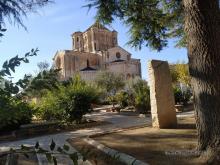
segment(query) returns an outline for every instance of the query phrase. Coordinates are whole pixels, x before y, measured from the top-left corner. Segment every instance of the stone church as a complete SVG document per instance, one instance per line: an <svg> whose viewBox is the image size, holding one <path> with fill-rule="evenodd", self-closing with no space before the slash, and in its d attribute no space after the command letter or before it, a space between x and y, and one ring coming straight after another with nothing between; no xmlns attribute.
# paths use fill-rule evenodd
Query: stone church
<svg viewBox="0 0 220 165"><path fill-rule="evenodd" d="M126 79L137 76L141 77L141 66L140 59L131 58L131 54L127 51L118 45L117 34L115 30L111 31L98 22L96 22L91 26L84 32L79 31L72 34L72 50L57 51L53 59L54 61L55 68L61 68L60 80L66 80L75 75L73 74L80 74L81 78L85 80L95 80L96 75L99 71L104 70L116 73L123 74Z"/></svg>

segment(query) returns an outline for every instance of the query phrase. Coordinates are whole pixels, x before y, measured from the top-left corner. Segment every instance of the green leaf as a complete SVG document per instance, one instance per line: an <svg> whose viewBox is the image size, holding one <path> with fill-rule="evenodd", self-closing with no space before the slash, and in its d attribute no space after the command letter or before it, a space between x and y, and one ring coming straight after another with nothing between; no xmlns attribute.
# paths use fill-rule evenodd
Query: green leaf
<svg viewBox="0 0 220 165"><path fill-rule="evenodd" d="M57 165L57 161L55 157L53 155L53 159L54 165Z"/></svg>
<svg viewBox="0 0 220 165"><path fill-rule="evenodd" d="M35 147L37 150L39 147L39 142L36 142Z"/></svg>
<svg viewBox="0 0 220 165"><path fill-rule="evenodd" d="M46 157L49 162L52 163L52 157L51 153L46 153Z"/></svg>
<svg viewBox="0 0 220 165"><path fill-rule="evenodd" d="M68 145L64 144L63 148L64 150L69 151L70 147Z"/></svg>
<svg viewBox="0 0 220 165"><path fill-rule="evenodd" d="M52 140L50 147L51 150L53 151L56 145L54 141Z"/></svg>
<svg viewBox="0 0 220 165"><path fill-rule="evenodd" d="M30 52L29 52L25 54L25 57L28 57L30 54Z"/></svg>
<svg viewBox="0 0 220 165"><path fill-rule="evenodd" d="M77 152L74 153L69 155L70 159L73 161L74 165L78 165L78 156Z"/></svg>
<svg viewBox="0 0 220 165"><path fill-rule="evenodd" d="M8 65L8 61L5 61L3 65L3 68L6 68Z"/></svg>

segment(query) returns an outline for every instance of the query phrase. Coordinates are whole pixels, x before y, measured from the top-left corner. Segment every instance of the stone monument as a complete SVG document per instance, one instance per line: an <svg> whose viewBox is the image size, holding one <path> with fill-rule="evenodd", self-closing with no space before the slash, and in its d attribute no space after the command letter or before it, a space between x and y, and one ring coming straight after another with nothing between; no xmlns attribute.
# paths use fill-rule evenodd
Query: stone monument
<svg viewBox="0 0 220 165"><path fill-rule="evenodd" d="M166 61L153 60L149 61L149 80L150 90L151 106L152 122L152 126L158 128L175 128L177 124L177 121L175 107L174 95L172 89L172 84L170 72L168 62Z"/></svg>

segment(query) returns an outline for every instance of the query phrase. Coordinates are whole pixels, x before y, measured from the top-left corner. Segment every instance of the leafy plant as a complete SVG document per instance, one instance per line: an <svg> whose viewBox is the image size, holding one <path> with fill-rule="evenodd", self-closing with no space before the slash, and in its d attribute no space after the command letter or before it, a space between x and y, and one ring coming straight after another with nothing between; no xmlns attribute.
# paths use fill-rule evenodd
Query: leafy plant
<svg viewBox="0 0 220 165"><path fill-rule="evenodd" d="M139 113L146 113L149 109L150 111L150 91L146 81L141 79L139 79L134 85L133 83L134 97L134 101L135 99L134 105L136 109Z"/></svg>
<svg viewBox="0 0 220 165"><path fill-rule="evenodd" d="M31 122L32 114L31 107L26 103L19 99L18 98L9 96L3 94L1 95L0 96L0 131L7 131L12 130L17 128L22 124L26 124Z"/></svg>
<svg viewBox="0 0 220 165"><path fill-rule="evenodd" d="M92 108L92 103L94 103L98 102L99 96L99 91L94 87L85 83L83 80L81 80L79 76L75 76L72 81L70 81L68 85L59 85L58 89L56 90L46 92L48 93L44 96L43 96L38 107L39 116L43 119L48 120L63 120L67 122L71 122L75 121L78 123L80 122L83 116L87 113L91 112Z"/></svg>
<svg viewBox="0 0 220 165"><path fill-rule="evenodd" d="M190 90L189 89L182 91L181 90L179 87L174 87L173 91L174 91L175 104L181 104L185 105L188 104L188 101L189 103L191 96L192 98L192 94Z"/></svg>
<svg viewBox="0 0 220 165"><path fill-rule="evenodd" d="M97 76L95 81L98 87L99 87L104 90L105 90L106 94L106 96L107 100L111 102L113 105L114 107L115 100L115 96L118 91L124 88L125 84L123 75L114 73L112 72L100 72Z"/></svg>
<svg viewBox="0 0 220 165"><path fill-rule="evenodd" d="M42 96L47 90L50 90L57 89L59 84L58 76L60 69L52 69L48 70L44 70L37 74L37 76L35 77L30 78L30 82L27 86L23 93L28 96L33 98L34 97L38 98Z"/></svg>
<svg viewBox="0 0 220 165"><path fill-rule="evenodd" d="M129 105L129 96L127 92L126 91L122 91L118 93L117 92L116 96L115 96L118 103L121 108L124 108Z"/></svg>
<svg viewBox="0 0 220 165"><path fill-rule="evenodd" d="M36 142L35 146L30 146L20 145L22 146L18 149L15 149L11 148L10 151L0 155L2 157L6 156L10 154L21 154L25 156L27 158L29 158L29 154L44 154L49 163L54 163L52 164L57 165L57 160L56 156L59 155L67 155L72 161L74 165L78 165L79 155L78 157L79 153L77 152L71 152L70 149L69 145L65 144L61 147L62 146L57 146L55 142L54 143L53 139L49 147L51 149L47 150L42 147L41 147L39 142ZM83 157L82 160L85 161L86 161L87 153L83 153ZM9 162L10 164L10 159Z"/></svg>
<svg viewBox="0 0 220 165"><path fill-rule="evenodd" d="M0 72L0 82L5 84L0 89L0 130L3 131L9 131L9 130L18 128L21 124L25 124L30 122L31 121L32 113L30 106L20 98L20 93L22 88L23 89L27 86L28 82L28 76L25 76L24 79L21 79L15 83L6 80L6 77L11 75L11 72L15 72L15 68L19 66L20 66L21 62L27 63L29 62L28 57L35 56L37 55L38 49L32 49L30 52L26 53L24 57L19 58L21 57L15 56L17 57L12 58L8 61L5 61Z"/></svg>
<svg viewBox="0 0 220 165"><path fill-rule="evenodd" d="M185 86L190 86L191 77L190 79L190 77L188 64L187 64L184 62L180 63L178 62L174 64L172 64L170 65L170 69L172 78L172 82L175 84L180 83L187 85Z"/></svg>

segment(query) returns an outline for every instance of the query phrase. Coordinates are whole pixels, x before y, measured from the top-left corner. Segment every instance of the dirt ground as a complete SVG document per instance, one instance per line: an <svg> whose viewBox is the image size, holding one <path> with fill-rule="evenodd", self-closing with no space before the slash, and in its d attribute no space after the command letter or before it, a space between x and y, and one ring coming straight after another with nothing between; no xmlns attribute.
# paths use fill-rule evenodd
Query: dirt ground
<svg viewBox="0 0 220 165"><path fill-rule="evenodd" d="M178 129L161 129L161 130L149 127L142 128L115 133L102 136L94 138L96 140L105 145L109 147L128 154L138 159L153 165L192 165L203 164L198 158L198 153L196 152L197 138L195 126L195 122L193 117L178 118Z"/></svg>

